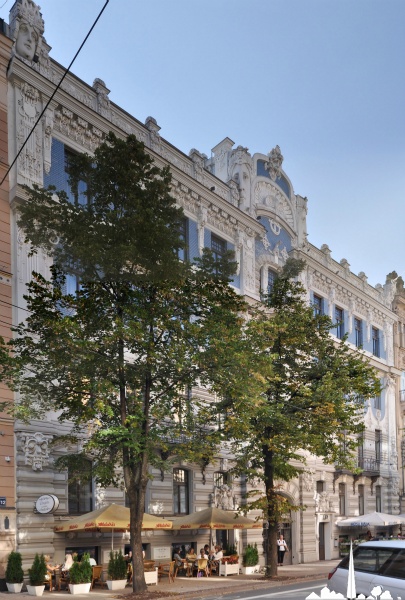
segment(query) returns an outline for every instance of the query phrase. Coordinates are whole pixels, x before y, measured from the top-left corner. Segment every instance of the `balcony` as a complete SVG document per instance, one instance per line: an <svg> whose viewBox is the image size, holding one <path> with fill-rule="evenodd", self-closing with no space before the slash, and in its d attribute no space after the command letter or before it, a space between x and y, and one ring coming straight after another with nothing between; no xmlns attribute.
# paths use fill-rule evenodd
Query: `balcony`
<svg viewBox="0 0 405 600"><path fill-rule="evenodd" d="M364 475L369 476L378 476L380 472L380 460L373 458L358 458L358 467L362 470Z"/></svg>

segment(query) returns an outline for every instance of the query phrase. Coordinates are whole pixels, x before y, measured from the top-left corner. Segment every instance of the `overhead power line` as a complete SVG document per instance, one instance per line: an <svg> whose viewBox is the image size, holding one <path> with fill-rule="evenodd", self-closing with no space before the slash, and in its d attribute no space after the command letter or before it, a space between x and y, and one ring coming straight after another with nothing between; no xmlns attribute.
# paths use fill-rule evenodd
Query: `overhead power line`
<svg viewBox="0 0 405 600"><path fill-rule="evenodd" d="M100 12L86 36L72 60L49 99L44 108L37 119L34 125L10 166L9 167L0 183L2 185L21 153L34 131L36 127L42 118L55 95L71 68L73 64L97 23L110 0L106 0L104 5Z"/></svg>

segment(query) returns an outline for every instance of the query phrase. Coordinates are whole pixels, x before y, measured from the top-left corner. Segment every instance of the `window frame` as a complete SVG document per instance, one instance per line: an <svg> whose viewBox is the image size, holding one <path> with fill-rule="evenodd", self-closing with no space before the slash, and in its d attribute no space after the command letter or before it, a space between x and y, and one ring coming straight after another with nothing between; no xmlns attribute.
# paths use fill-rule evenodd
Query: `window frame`
<svg viewBox="0 0 405 600"><path fill-rule="evenodd" d="M313 300L312 304L315 317L316 316L322 316L324 313L324 298L314 293L313 296Z"/></svg>
<svg viewBox="0 0 405 600"><path fill-rule="evenodd" d="M93 510L94 502L94 483L92 475L88 480L82 482L79 478L71 482L68 481L67 492L67 502L69 515L79 515L84 514ZM92 473L92 461L86 460L89 467L90 473ZM73 507L73 502L75 502L77 506ZM73 496L76 496L75 500L73 500Z"/></svg>
<svg viewBox="0 0 405 600"><path fill-rule="evenodd" d="M190 514L189 485L190 479L190 471L181 467L175 467L172 474L173 480L173 515L185 515ZM180 474L180 472L184 474L184 478L183 481L176 481L176 474ZM184 510L182 510L182 502L184 499ZM184 489L184 495L180 492Z"/></svg>
<svg viewBox="0 0 405 600"><path fill-rule="evenodd" d="M373 355L379 358L380 356L380 330L377 328L373 326L372 329L372 351Z"/></svg>
<svg viewBox="0 0 405 600"><path fill-rule="evenodd" d="M343 339L344 335L345 335L344 320L344 309L335 305L335 309L334 313L336 324L336 337L339 339Z"/></svg>
<svg viewBox="0 0 405 600"><path fill-rule="evenodd" d="M354 317L354 324L355 340L355 344L357 348L362 348L363 346L363 320L357 317Z"/></svg>

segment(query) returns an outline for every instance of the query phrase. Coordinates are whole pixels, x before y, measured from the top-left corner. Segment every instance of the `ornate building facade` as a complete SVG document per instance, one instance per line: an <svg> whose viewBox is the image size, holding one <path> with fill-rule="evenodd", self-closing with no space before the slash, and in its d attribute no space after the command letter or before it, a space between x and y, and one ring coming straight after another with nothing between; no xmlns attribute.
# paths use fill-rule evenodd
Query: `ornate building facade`
<svg viewBox="0 0 405 600"><path fill-rule="evenodd" d="M261 290L267 290L289 255L304 258L307 266L301 278L314 309L328 314L340 325L333 331L337 339L347 333L353 349L363 347L371 363L378 369L384 388L382 395L365 404L366 433L359 455L359 468L357 473L342 472L316 458L308 457L309 469L300 478L283 486L283 493L297 504L307 505L280 526L290 541L289 559L295 563L339 556L339 518L377 509L399 513L399 488L396 389L399 372L395 365L393 333L397 317L391 306L395 293L395 282L372 288L363 272L354 276L346 259L336 262L326 244L319 249L308 243L306 225L307 199L295 194L290 180L282 168L283 157L277 145L270 153L253 155L227 138L213 148L211 159L193 148L187 156L161 137L158 122L149 116L143 124L110 101L108 88L100 78L91 86L68 73L42 116L42 112L65 72L50 56L51 49L44 37L44 20L33 0L18 0L11 9L9 30L1 44L12 46L7 76L8 110L8 147L11 160L21 152L10 174L9 202L12 232L12 257L13 317L15 324L25 318L24 292L33 270L48 274L49 262L41 252L31 258L15 220L15 207L25 200L24 184L54 185L69 192L64 164L70 152L92 152L110 130L119 136L135 134L145 145L159 167L169 163L173 177L173 196L185 212L184 231L189 256L197 256L205 245L219 253L233 249L239 266L232 285L249 300L259 300ZM122 490L91 485L69 484L67 474L54 471L53 462L66 449L50 444L55 436L69 432L68 423L59 424L56 414L48 414L48 420L14 424L17 522L17 548L23 553L25 566L29 565L35 552L41 551L61 561L67 549L90 549L100 562L107 562L111 534L54 533L54 528L60 522L109 502L125 503ZM153 470L145 510L167 516L191 512L213 505L229 509L237 508L247 490L244 479L229 476L232 459L224 448L211 465L198 466L182 461L169 474ZM146 556L153 558L170 556L172 544L206 544L209 536L193 531L186 533L144 532ZM262 543L261 532L234 532L227 541L238 545L240 552L247 541ZM36 502L43 494L56 499L47 512L38 512ZM127 535L116 534L116 544L128 545ZM193 389L193 394L209 398L207 390ZM22 146L36 124L28 142Z"/></svg>

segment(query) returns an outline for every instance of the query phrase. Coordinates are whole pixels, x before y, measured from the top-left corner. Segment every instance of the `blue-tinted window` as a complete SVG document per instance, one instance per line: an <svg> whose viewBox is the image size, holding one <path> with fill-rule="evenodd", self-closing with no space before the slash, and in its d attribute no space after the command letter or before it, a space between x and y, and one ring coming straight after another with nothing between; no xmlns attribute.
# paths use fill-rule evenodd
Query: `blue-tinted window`
<svg viewBox="0 0 405 600"><path fill-rule="evenodd" d="M324 313L323 308L323 298L319 296L314 294L313 299L313 306L314 314L317 315L321 315Z"/></svg>
<svg viewBox="0 0 405 600"><path fill-rule="evenodd" d="M363 323L361 319L355 318L354 320L355 340L355 345L359 348L363 346Z"/></svg>
<svg viewBox="0 0 405 600"><path fill-rule="evenodd" d="M344 326L344 311L343 309L336 306L335 307L335 313L336 331L336 335L339 339L343 339L345 333Z"/></svg>
<svg viewBox="0 0 405 600"><path fill-rule="evenodd" d="M380 336L379 329L372 327L372 349L373 355L377 356L375 357L380 357Z"/></svg>
<svg viewBox="0 0 405 600"><path fill-rule="evenodd" d="M271 294L271 293L273 290L274 284L277 278L277 273L274 271L270 269L268 269L268 281L267 294Z"/></svg>
<svg viewBox="0 0 405 600"><path fill-rule="evenodd" d="M184 247L179 250L178 255L181 260L185 261L189 260L189 241L188 222L188 218L184 216L181 220L179 224L179 236L184 243Z"/></svg>

